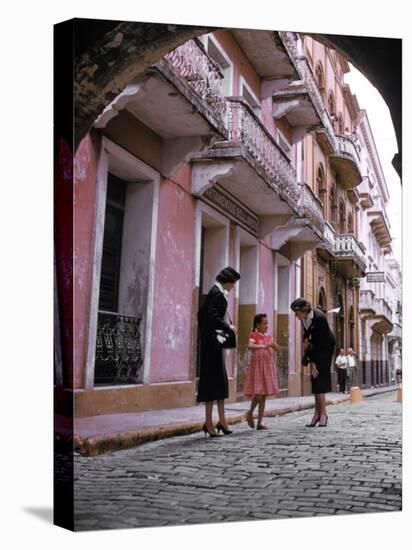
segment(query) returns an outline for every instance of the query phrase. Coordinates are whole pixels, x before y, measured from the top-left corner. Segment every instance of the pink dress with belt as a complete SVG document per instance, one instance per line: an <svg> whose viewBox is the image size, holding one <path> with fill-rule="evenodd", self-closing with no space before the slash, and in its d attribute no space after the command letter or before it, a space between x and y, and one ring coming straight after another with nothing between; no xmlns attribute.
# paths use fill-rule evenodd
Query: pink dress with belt
<svg viewBox="0 0 412 550"><path fill-rule="evenodd" d="M261 349L251 350L251 360L246 375L244 387L244 395L249 398L259 395L277 395L279 392L279 386L277 372L272 347L265 349ZM271 336L266 334L262 334L256 331L252 331L249 336L249 340L258 345L267 344L273 341Z"/></svg>

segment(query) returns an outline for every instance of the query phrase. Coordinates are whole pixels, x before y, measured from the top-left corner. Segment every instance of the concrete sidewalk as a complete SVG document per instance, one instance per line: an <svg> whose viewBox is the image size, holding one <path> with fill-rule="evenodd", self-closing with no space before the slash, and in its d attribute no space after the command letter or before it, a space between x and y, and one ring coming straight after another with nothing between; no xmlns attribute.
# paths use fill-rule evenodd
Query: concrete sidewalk
<svg viewBox="0 0 412 550"><path fill-rule="evenodd" d="M204 420L204 407L202 403L194 406L170 409L116 414L77 418L73 420L73 432L71 428L71 422L66 418L57 415L55 419L55 437L58 444L71 447L84 456L94 456L102 453L131 447L150 441L178 435L183 435L201 431ZM313 408L314 404L313 395L298 397L268 398L266 402L265 416L270 417ZM226 417L229 424L234 424L245 421L245 414L249 407L250 400L233 403L227 403L225 407ZM327 393L327 404L332 405L351 400L349 394ZM397 390L397 386L361 390L364 398L378 394ZM213 412L215 420L217 417L216 405Z"/></svg>

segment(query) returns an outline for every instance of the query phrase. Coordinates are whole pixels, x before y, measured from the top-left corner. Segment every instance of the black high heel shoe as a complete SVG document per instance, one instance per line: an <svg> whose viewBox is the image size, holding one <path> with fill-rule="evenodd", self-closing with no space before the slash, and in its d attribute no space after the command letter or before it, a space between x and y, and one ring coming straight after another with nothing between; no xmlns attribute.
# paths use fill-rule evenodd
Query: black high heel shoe
<svg viewBox="0 0 412 550"><path fill-rule="evenodd" d="M315 420L308 424L306 424L306 427L311 427L311 428L316 426L317 423L320 422L320 417L317 417Z"/></svg>
<svg viewBox="0 0 412 550"><path fill-rule="evenodd" d="M209 432L205 422L205 424L203 424L202 429L204 433L206 439L206 437L208 433L209 437L220 437L217 433L213 432Z"/></svg>
<svg viewBox="0 0 412 550"><path fill-rule="evenodd" d="M232 430L227 429L223 427L223 426L219 421L216 426L218 433L221 431L222 431L224 435L227 435L232 433Z"/></svg>
<svg viewBox="0 0 412 550"><path fill-rule="evenodd" d="M320 423L319 421L319 427L326 427L327 425L328 420L328 416L326 415L325 421L324 423Z"/></svg>

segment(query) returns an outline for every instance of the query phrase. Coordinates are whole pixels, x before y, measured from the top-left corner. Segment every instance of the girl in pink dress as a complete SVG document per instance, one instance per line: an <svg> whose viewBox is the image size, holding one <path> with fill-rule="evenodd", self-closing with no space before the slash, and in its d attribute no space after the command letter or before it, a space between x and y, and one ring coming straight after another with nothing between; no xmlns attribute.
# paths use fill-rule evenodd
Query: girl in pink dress
<svg viewBox="0 0 412 550"><path fill-rule="evenodd" d="M254 317L253 330L249 335L248 348L252 354L250 364L246 374L244 389L244 396L252 399L250 409L246 415L246 421L251 428L254 428L253 411L258 404L258 415L257 430L268 429L262 422L265 406L266 396L271 395L277 395L279 392L279 388L277 372L274 360L273 352L278 351L279 347L273 340L271 336L267 334L268 322L266 314L258 314Z"/></svg>

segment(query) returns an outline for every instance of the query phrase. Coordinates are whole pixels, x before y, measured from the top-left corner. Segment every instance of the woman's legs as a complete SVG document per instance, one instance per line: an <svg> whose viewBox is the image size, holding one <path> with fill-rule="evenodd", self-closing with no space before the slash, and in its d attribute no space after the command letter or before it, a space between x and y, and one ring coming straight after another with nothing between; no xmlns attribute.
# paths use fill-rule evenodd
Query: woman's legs
<svg viewBox="0 0 412 550"><path fill-rule="evenodd" d="M228 429L227 420L226 422L225 414L224 403L224 399L220 399L222 400L217 400L217 404L219 420L220 424L226 429Z"/></svg>
<svg viewBox="0 0 412 550"><path fill-rule="evenodd" d="M213 423L212 418L212 413L213 405L214 401L206 401L205 404L205 423L207 428L210 433L213 433L214 431Z"/></svg>
<svg viewBox="0 0 412 550"><path fill-rule="evenodd" d="M326 425L327 419L326 404L326 400L324 392L323 394L318 394L319 406L320 425Z"/></svg>
<svg viewBox="0 0 412 550"><path fill-rule="evenodd" d="M252 399L250 404L250 408L246 414L246 420L250 428L254 428L254 424L253 415L255 409L259 401L259 397L255 395Z"/></svg>
<svg viewBox="0 0 412 550"><path fill-rule="evenodd" d="M313 422L314 422L320 418L320 407L319 394L314 394L315 402L315 408L314 415L312 421Z"/></svg>
<svg viewBox="0 0 412 550"><path fill-rule="evenodd" d="M252 400L250 406L250 410L249 408L250 415L253 415L253 413L259 401L259 396L257 396L255 395Z"/></svg>
<svg viewBox="0 0 412 550"><path fill-rule="evenodd" d="M257 427L261 426L265 408L266 395L259 395L258 398L259 405L258 410L258 420Z"/></svg>

